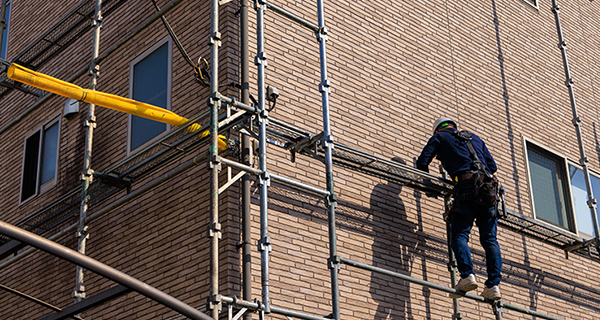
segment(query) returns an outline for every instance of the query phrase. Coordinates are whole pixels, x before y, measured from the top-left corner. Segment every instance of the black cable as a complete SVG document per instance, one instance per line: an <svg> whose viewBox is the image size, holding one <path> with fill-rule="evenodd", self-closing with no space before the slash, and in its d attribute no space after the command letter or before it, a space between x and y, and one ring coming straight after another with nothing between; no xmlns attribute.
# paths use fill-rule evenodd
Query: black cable
<svg viewBox="0 0 600 320"><path fill-rule="evenodd" d="M163 24L174 41L176 46L184 58L187 63L191 66L194 71L195 77L198 82L205 86L209 86L209 74L207 70L208 66L208 62L204 58L200 57L198 60L198 63L194 64L190 57L187 53L165 17L161 16ZM161 8L157 4L155 0L151 0L158 13Z"/></svg>

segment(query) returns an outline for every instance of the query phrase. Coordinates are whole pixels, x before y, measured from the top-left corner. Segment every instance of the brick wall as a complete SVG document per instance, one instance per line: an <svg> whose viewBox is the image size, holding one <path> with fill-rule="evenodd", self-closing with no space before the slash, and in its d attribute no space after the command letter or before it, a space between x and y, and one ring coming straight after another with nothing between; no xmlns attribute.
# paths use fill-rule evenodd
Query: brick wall
<svg viewBox="0 0 600 320"><path fill-rule="evenodd" d="M440 116L453 117L461 126L482 136L499 165L499 177L507 189L507 206L518 213L533 217L523 139L529 139L576 161L579 154L550 1L542 1L537 9L521 0L492 0L483 2L369 1L326 1L325 20L329 30L327 46L328 70L332 85L331 104L332 133L337 142L385 158L411 165L431 133L431 123ZM208 172L202 164L92 223L87 254L199 308L205 304L209 285L209 207ZM443 202L398 184L336 167L334 173L337 208L337 243L340 256L449 287L445 222L442 218ZM272 182L269 192L269 234L273 241L270 264L270 290L272 305L326 317L331 311L327 211L323 197ZM498 234L504 262L502 290L504 302L566 319L596 319L600 313L597 275L600 264L572 253L567 260L563 250L501 227ZM280 98L270 116L316 135L322 128L318 42L313 33L268 11L266 18L267 83L280 89ZM85 104L76 118L61 120L61 143L57 186L23 205L18 205L24 137L61 112L65 98L53 97L1 134L1 219L14 224L79 185L84 139ZM449 319L452 314L452 302L444 293L343 265L339 271L342 319ZM593 48L600 38L595 25L600 8L597 2L561 1L561 15L591 169L600 171L597 132L596 84L600 58ZM63 308L72 304L75 266L48 255L36 253L3 269L3 284ZM240 187L238 182L220 196L220 222L223 226L220 254L220 294L241 296L241 261L235 245L241 240ZM168 34L158 20L102 61L98 90L124 96L129 94L129 62ZM46 2L23 0L13 4L9 59L77 4L76 0L37 12ZM209 56L208 45L210 4L206 1L184 1L166 16L192 59ZM92 167L100 172L126 157L127 115L97 107L98 126L94 134ZM195 84L191 70L174 46L173 52L172 111L190 118L205 109L208 90ZM83 313L85 319L168 319L176 314L134 292ZM324 166L317 160L299 155L293 163L288 152L270 144L268 170L326 190ZM223 42L220 53L220 84L238 81L239 31L236 0L221 7L220 24ZM156 11L149 2L129 0L104 20L100 52L104 51ZM91 39L90 31L40 71L65 79L89 62ZM8 319L40 319L49 310L5 292L0 292L0 315ZM253 297L260 299L260 255L255 246L260 236L258 186L252 185L252 262ZM0 126L4 126L36 101L15 90L0 100ZM317 20L314 1L280 1L275 4L316 24ZM465 319L494 319L490 306L462 299L461 310ZM471 240L476 274L482 281L485 277L484 253L475 230ZM113 286L112 282L86 271L85 284L89 296ZM189 155L135 182L135 189L182 163ZM254 10L250 10L250 60L256 55ZM76 249L77 239L71 233L58 242ZM92 213L126 194L122 192L91 208ZM250 92L256 97L256 68L251 67ZM505 308L504 319L531 319ZM238 91L222 86L221 94L238 97ZM89 80L85 75L74 82L87 88ZM74 216L62 228L77 220ZM227 179L223 170L220 183ZM430 171L437 172L437 161Z"/></svg>

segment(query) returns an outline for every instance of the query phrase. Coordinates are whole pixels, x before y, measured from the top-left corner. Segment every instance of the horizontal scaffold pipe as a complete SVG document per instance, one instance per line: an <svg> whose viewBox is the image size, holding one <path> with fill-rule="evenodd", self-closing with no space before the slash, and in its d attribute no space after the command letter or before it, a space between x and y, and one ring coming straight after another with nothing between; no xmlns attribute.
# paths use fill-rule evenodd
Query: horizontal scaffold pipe
<svg viewBox="0 0 600 320"><path fill-rule="evenodd" d="M142 31L152 23L165 14L174 8L174 7L183 0L173 0L152 16L139 25L132 31L112 46L103 52L95 59L94 63L98 64L100 62L126 43L129 40ZM50 98L53 94L46 94L32 105L3 127L0 130L0 134L7 130L31 112L38 108ZM66 80L70 82L74 81L89 71L89 64L87 64L79 70L73 75Z"/></svg>
<svg viewBox="0 0 600 320"><path fill-rule="evenodd" d="M280 15L298 23L305 27L310 29L315 32L319 32L319 28L318 26L303 19L298 16L286 11L283 9L269 2L267 2L267 7Z"/></svg>
<svg viewBox="0 0 600 320"><path fill-rule="evenodd" d="M57 307L46 302L16 290L3 285L0 285L0 289L1 289L16 295L33 302L40 305L44 306L52 310L57 312L61 312L62 310L61 308ZM76 315L75 316L71 316L71 318L79 320L83 320L82 318Z"/></svg>
<svg viewBox="0 0 600 320"><path fill-rule="evenodd" d="M271 313L283 315L288 317L292 317L301 319L312 320L331 320L330 318L326 318L295 311L281 308L277 307L271 306ZM223 303L232 305L253 310L258 310L262 307L258 303L241 300L234 297L230 297L222 296L221 300Z"/></svg>
<svg viewBox="0 0 600 320"><path fill-rule="evenodd" d="M19 228L0 220L0 233L4 234L53 255L83 267L133 290L182 314L192 319L203 320L211 320L212 318L187 304L147 284L124 273L87 256L81 254L61 245L30 232Z"/></svg>
<svg viewBox="0 0 600 320"><path fill-rule="evenodd" d="M107 93L83 88L74 84L29 69L14 63L8 68L7 75L10 79L59 95L72 99L85 102L99 106L160 122L176 126L180 126L186 124L189 120L170 111L153 105ZM221 136L218 140L219 149L223 150L227 150L227 143L225 137ZM195 132L201 128L200 124L193 123L186 129L190 132ZM209 131L204 131L201 136L207 136Z"/></svg>
<svg viewBox="0 0 600 320"><path fill-rule="evenodd" d="M274 180L282 183L287 185L303 189L319 194L326 196L330 194L328 191L317 188L294 180L289 178L270 173L270 177ZM230 160L224 158L220 158L220 161L224 164L230 167L245 171L246 172L258 176L262 174L262 171L258 169L249 166Z"/></svg>
<svg viewBox="0 0 600 320"><path fill-rule="evenodd" d="M207 154L203 154L170 171L162 176L137 189L118 200L90 215L84 220L85 224L89 224L113 210L138 197L157 186L171 179L195 166L206 163ZM0 264L0 270L19 261L37 250L34 248L30 248L11 259ZM48 240L55 240L60 238L63 236L72 232L78 227L79 222L68 227L48 238Z"/></svg>
<svg viewBox="0 0 600 320"><path fill-rule="evenodd" d="M457 294L469 299L481 302L493 304L493 301L477 295L467 293L451 288L440 285L430 282L415 278L402 274L394 272L362 263L343 258L340 258L341 263L365 270L374 272L396 278L430 288L452 294ZM531 310L526 309L504 303L501 305L506 308L537 317L552 320L563 320L563 319L551 316Z"/></svg>

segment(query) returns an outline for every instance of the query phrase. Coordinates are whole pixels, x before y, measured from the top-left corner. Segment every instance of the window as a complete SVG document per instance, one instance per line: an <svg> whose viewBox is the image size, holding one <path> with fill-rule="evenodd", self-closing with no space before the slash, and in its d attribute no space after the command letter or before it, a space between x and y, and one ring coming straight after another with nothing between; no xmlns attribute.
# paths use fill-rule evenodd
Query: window
<svg viewBox="0 0 600 320"><path fill-rule="evenodd" d="M172 48L171 39L168 37L156 44L131 62L130 67L130 98L167 109L170 109L171 95L171 70ZM166 124L143 118L136 116L129 115L128 138L128 152L133 152L169 129Z"/></svg>
<svg viewBox="0 0 600 320"><path fill-rule="evenodd" d="M10 1L6 1L5 19L6 27L4 30L2 40L2 45L0 54L0 58L5 59L6 59L7 51L8 45L7 47L8 39L9 27L10 23L11 3L12 1L8 0Z"/></svg>
<svg viewBox="0 0 600 320"><path fill-rule="evenodd" d="M583 170L576 166L569 163L569 175L571 183L571 187L577 227L579 234L582 238L589 239L595 237L593 223L590 210L587 204L588 198L584 174ZM598 199L600 195L600 179L597 175L590 174L590 179L594 198ZM597 222L599 217L597 215Z"/></svg>
<svg viewBox="0 0 600 320"><path fill-rule="evenodd" d="M567 229L571 231L575 231L572 216L572 208L570 198L568 180L566 173L566 164L565 159L528 142L526 142L530 183L533 200L535 216L539 219Z"/></svg>
<svg viewBox="0 0 600 320"><path fill-rule="evenodd" d="M46 124L25 138L21 188L21 203L22 203L35 196L48 190L56 184L56 178L58 158L59 137L60 117Z"/></svg>

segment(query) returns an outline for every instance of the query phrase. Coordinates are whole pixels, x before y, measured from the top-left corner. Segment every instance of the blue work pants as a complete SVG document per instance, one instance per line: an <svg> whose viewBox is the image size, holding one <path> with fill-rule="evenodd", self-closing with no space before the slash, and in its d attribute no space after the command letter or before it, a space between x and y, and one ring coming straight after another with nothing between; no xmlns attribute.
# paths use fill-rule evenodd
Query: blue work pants
<svg viewBox="0 0 600 320"><path fill-rule="evenodd" d="M462 278L465 278L474 273L470 249L468 245L470 232L474 221L478 227L480 235L480 242L485 252L488 278L485 285L489 288L500 283L501 279L501 272L502 264L500 248L496 238L497 234L497 217L493 217L494 207L482 207L467 200L460 201L460 210L455 211L450 215L451 231L451 246L456 258L458 269Z"/></svg>

